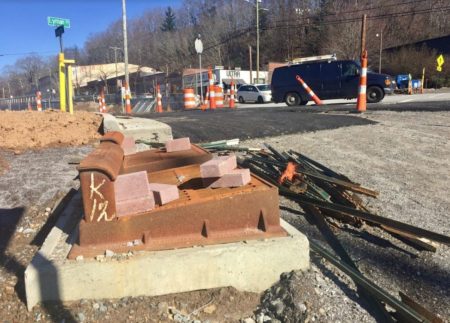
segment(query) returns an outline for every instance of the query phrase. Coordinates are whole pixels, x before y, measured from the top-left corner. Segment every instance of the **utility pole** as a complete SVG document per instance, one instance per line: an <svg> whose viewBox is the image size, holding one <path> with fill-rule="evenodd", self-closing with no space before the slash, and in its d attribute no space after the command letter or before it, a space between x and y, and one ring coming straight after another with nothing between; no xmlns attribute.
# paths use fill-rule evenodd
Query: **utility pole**
<svg viewBox="0 0 450 323"><path fill-rule="evenodd" d="M360 57L362 57L366 48L366 24L367 16L365 13L362 18L361 36L361 53Z"/></svg>
<svg viewBox="0 0 450 323"><path fill-rule="evenodd" d="M376 37L380 37L379 55L379 73L381 73L382 56L382 54L383 34L381 30L380 34L376 34Z"/></svg>
<svg viewBox="0 0 450 323"><path fill-rule="evenodd" d="M118 76L117 59L117 51L120 50L121 50L121 48L112 46L108 47L114 51L115 68L115 75L117 81Z"/></svg>
<svg viewBox="0 0 450 323"><path fill-rule="evenodd" d="M117 51L122 49L118 47L110 46L110 49L113 49L114 51L115 67L115 71L116 81L117 83L118 75L117 56ZM123 85L122 83L120 94L121 92L121 97L120 99L121 103L122 111L124 111L124 104L122 94L122 89Z"/></svg>
<svg viewBox="0 0 450 323"><path fill-rule="evenodd" d="M122 13L123 31L124 53L125 73L125 81L128 87L129 89L130 87L129 81L128 66L128 46L127 37L126 8L126 0L122 0Z"/></svg>
<svg viewBox="0 0 450 323"><path fill-rule="evenodd" d="M253 84L252 67L252 49L251 45L247 46L249 47L249 62L250 78L250 84Z"/></svg>
<svg viewBox="0 0 450 323"><path fill-rule="evenodd" d="M256 0L256 27L257 31L256 40L256 47L257 45L256 52L256 70L257 68L256 75L256 79L257 79L256 83L259 83L259 41L260 36L259 29L259 1L261 0Z"/></svg>

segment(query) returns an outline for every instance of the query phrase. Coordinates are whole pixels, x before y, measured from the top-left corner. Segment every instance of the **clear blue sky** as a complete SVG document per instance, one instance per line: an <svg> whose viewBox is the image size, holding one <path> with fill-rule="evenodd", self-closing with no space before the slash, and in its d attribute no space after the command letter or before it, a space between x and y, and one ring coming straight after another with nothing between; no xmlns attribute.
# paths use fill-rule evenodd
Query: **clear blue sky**
<svg viewBox="0 0 450 323"><path fill-rule="evenodd" d="M121 18L122 10L122 0L0 0L0 28L1 32L0 51L0 72L4 66L12 64L23 55L8 55L12 54L34 52L43 55L49 55L56 54L59 50L59 44L54 34L54 27L47 26L47 17L50 16L70 19L71 27L65 31L63 38L64 46L70 46L77 45L81 48L90 34L105 30L109 24ZM169 6L176 7L181 4L181 0L127 0L127 15L128 19L139 16L147 10L157 7L165 8Z"/></svg>

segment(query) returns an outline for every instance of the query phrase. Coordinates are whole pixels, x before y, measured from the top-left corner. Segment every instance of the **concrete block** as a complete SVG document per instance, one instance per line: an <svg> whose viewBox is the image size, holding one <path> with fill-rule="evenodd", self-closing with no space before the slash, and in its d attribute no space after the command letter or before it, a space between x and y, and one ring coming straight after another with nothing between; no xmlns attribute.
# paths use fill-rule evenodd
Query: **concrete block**
<svg viewBox="0 0 450 323"><path fill-rule="evenodd" d="M136 152L136 146L134 138L130 137L125 137L121 145L122 150L123 148L124 154L126 156L137 153Z"/></svg>
<svg viewBox="0 0 450 323"><path fill-rule="evenodd" d="M118 123L116 118L113 115L106 113L102 115L103 117L103 129L104 133L115 131L121 131L121 129Z"/></svg>
<svg viewBox="0 0 450 323"><path fill-rule="evenodd" d="M190 150L191 148L190 139L187 137L183 137L185 138L180 138L167 141L165 145L166 151L169 152L174 152L179 151Z"/></svg>
<svg viewBox="0 0 450 323"><path fill-rule="evenodd" d="M164 143L169 140L173 139L171 127L164 123L154 120L145 118L125 117L115 117L109 114L103 114L103 132L118 131L122 132L125 136L134 138L136 140L140 140L152 142Z"/></svg>
<svg viewBox="0 0 450 323"><path fill-rule="evenodd" d="M217 180L211 184L210 188L217 188L238 187L243 186L249 183L251 179L250 173L250 169L235 169L227 173Z"/></svg>
<svg viewBox="0 0 450 323"><path fill-rule="evenodd" d="M163 205L175 200L179 199L179 194L178 187L175 185L156 183L149 183L148 185L150 190L153 192L154 196L155 202L160 205Z"/></svg>
<svg viewBox="0 0 450 323"><path fill-rule="evenodd" d="M287 237L206 246L153 252L139 252L126 259L108 258L104 257L101 262L88 259L80 261L66 259L67 254L56 252L64 248L58 245L53 252L37 253L25 273L25 281L27 305L29 310L39 302L47 300L72 301L83 299L117 298L143 295L152 296L206 289L231 286L243 291L262 292L278 281L281 274L295 270L306 270L309 266L309 243L305 236L281 219L281 225L289 233ZM66 244L67 239L60 238L58 243Z"/></svg>
<svg viewBox="0 0 450 323"><path fill-rule="evenodd" d="M227 173L233 170L237 167L237 161L235 155L230 155L228 156L222 156L216 157L211 160L200 165L201 178L221 177Z"/></svg>
<svg viewBox="0 0 450 323"><path fill-rule="evenodd" d="M119 175L114 182L114 188L116 207L116 216L124 216L140 212L148 211L154 208L155 202L153 195L148 186L147 172L143 171L140 172Z"/></svg>

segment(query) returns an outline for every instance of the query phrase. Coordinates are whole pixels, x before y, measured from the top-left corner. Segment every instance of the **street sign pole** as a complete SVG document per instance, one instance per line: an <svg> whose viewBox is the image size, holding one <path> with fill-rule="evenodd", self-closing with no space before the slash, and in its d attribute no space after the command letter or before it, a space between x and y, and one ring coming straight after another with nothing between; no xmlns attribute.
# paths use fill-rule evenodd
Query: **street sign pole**
<svg viewBox="0 0 450 323"><path fill-rule="evenodd" d="M202 76L202 72L201 55L203 51L203 45L201 40L201 36L199 33L198 36L196 40L195 41L195 47L197 54L198 52L199 57L200 83L201 83L200 92L201 94L200 101L203 102L203 89Z"/></svg>
<svg viewBox="0 0 450 323"><path fill-rule="evenodd" d="M201 97L200 97L201 102L203 102L203 91L202 74L202 63L201 56L203 55L199 54L199 61L200 77L200 82L201 86L200 89L200 93Z"/></svg>

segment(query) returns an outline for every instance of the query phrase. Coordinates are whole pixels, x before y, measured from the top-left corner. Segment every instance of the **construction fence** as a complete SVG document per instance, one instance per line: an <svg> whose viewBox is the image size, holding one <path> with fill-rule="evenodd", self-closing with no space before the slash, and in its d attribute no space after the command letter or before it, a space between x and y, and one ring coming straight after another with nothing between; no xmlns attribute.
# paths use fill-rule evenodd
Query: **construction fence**
<svg viewBox="0 0 450 323"><path fill-rule="evenodd" d="M13 111L28 110L37 110L36 95L28 95L14 98L0 98L0 110L9 110ZM155 96L147 94L135 95L132 94L131 99L131 106L133 114L154 112L156 104ZM165 110L182 110L184 106L183 98L183 94L172 94L167 96L165 95L162 96L162 104ZM114 109L120 112L121 106L121 101L120 94L104 94L106 106L110 109ZM42 110L52 109L58 109L60 108L58 96L44 96L41 100ZM74 97L75 110L77 105L82 103L98 105L99 99L98 95L80 95Z"/></svg>

